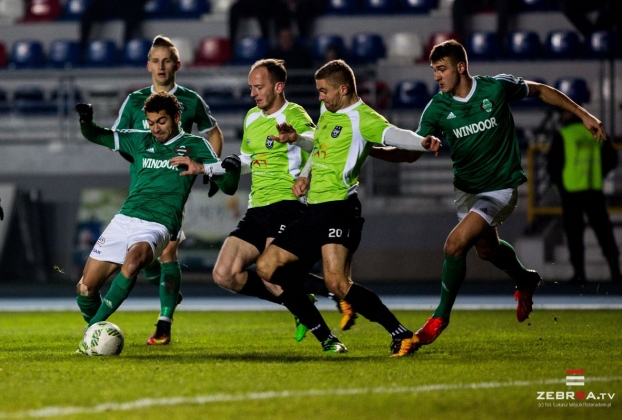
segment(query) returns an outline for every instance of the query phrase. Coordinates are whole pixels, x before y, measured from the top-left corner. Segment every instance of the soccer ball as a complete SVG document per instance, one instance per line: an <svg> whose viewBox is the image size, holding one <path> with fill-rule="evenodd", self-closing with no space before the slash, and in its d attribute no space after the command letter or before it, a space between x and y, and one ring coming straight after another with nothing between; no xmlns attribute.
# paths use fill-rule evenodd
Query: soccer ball
<svg viewBox="0 0 622 420"><path fill-rule="evenodd" d="M124 345L124 337L122 332L118 326L110 322L102 321L104 322L98 322L92 325L85 331L84 336L79 346L80 350L85 354L91 356L103 356L118 355L122 352Z"/></svg>

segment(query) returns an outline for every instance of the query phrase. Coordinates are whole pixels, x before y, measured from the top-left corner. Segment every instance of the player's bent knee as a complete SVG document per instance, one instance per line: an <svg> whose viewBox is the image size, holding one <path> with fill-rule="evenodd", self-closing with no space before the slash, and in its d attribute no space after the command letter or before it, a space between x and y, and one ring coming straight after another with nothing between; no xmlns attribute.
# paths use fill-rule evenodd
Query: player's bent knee
<svg viewBox="0 0 622 420"><path fill-rule="evenodd" d="M96 293L95 289L89 289L89 287L83 283L81 279L77 285L76 287L76 291L79 296L88 296L92 295Z"/></svg>
<svg viewBox="0 0 622 420"><path fill-rule="evenodd" d="M214 282L219 286L226 289L231 290L234 285L234 277L230 270L224 269L218 266L216 266L213 271L212 274Z"/></svg>
<svg viewBox="0 0 622 420"><path fill-rule="evenodd" d="M266 261L260 258L256 263L256 271L260 278L266 281L270 282L274 273L274 268Z"/></svg>

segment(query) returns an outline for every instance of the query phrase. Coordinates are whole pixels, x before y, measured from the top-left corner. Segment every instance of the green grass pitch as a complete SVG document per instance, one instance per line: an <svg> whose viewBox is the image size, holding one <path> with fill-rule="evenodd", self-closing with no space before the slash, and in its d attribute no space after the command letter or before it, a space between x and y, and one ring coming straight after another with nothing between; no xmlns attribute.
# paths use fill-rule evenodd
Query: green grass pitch
<svg viewBox="0 0 622 420"><path fill-rule="evenodd" d="M339 419L524 419L622 419L622 313L615 310L537 310L528 321L519 325L512 311L455 311L450 326L436 342L419 350L413 357L389 358L389 335L379 326L360 318L351 332L334 331L350 350L347 354L325 355L311 333L300 344L294 341L294 320L285 312L177 312L171 345L156 348L144 344L154 329L155 314L120 311L109 320L120 326L125 336L125 348L119 357L90 357L74 354L84 326L79 313L0 313L0 419L20 418L97 419ZM396 311L396 315L407 327L418 328L430 313L417 311ZM566 370L584 370L585 386L566 386ZM337 312L324 311L328 324L337 327L340 316ZM566 392L584 391L587 399L569 400Z"/></svg>

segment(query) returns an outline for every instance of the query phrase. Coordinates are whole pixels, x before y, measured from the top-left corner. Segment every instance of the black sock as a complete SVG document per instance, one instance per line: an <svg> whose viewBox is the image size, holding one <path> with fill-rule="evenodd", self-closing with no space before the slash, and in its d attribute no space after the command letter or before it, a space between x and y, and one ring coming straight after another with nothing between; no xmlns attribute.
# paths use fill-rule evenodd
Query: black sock
<svg viewBox="0 0 622 420"><path fill-rule="evenodd" d="M305 293L317 295L333 299L334 296L327 288L323 278L314 274L308 273L305 277L303 283L303 289Z"/></svg>
<svg viewBox="0 0 622 420"><path fill-rule="evenodd" d="M249 296L254 296L264 300L279 304L283 303L280 297L274 296L265 286L264 282L258 275L255 271L247 270L247 280L245 284L242 288L238 293L243 294Z"/></svg>
<svg viewBox="0 0 622 420"><path fill-rule="evenodd" d="M411 338L413 333L402 325L391 311L386 307L375 293L366 288L354 283L347 294L344 299L351 304L355 312L360 314L372 322L376 322L383 326L394 338Z"/></svg>
<svg viewBox="0 0 622 420"><path fill-rule="evenodd" d="M329 328L325 322L317 308L309 299L305 293L294 290L285 290L280 296L283 302L283 305L293 314L299 318L300 322L308 328L321 343L333 336L332 335Z"/></svg>

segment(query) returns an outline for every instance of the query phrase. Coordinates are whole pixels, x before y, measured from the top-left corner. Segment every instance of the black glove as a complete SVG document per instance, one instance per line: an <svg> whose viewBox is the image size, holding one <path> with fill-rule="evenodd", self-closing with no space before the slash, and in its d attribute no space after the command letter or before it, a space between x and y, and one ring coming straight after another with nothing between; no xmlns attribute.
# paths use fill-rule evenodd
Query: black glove
<svg viewBox="0 0 622 420"><path fill-rule="evenodd" d="M79 113L79 117L82 122L89 123L93 121L93 109L91 104L81 103L75 105L75 110Z"/></svg>
<svg viewBox="0 0 622 420"><path fill-rule="evenodd" d="M208 183L209 185L208 197L211 197L215 195L219 190L219 188L215 182L210 182L210 177L204 174L203 179L203 184L207 185Z"/></svg>
<svg viewBox="0 0 622 420"><path fill-rule="evenodd" d="M221 165L226 171L239 170L239 169L241 165L241 161L239 156L234 154L235 155L230 155L225 158L222 162Z"/></svg>

